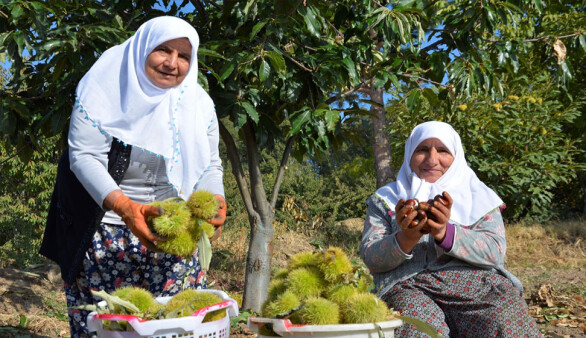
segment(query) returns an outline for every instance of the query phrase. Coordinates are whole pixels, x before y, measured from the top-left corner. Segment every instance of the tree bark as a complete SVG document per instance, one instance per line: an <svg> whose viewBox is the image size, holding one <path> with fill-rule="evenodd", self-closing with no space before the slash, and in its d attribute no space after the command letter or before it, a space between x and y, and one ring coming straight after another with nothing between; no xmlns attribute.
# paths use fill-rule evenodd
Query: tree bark
<svg viewBox="0 0 586 338"><path fill-rule="evenodd" d="M383 92L381 88L375 88L370 86L368 90L371 100L378 104L372 104L370 109L374 116L372 119L372 147L374 158L374 162L376 177L376 187L379 188L394 180L394 169L391 165L390 141L386 129L386 113L384 107L383 96Z"/></svg>

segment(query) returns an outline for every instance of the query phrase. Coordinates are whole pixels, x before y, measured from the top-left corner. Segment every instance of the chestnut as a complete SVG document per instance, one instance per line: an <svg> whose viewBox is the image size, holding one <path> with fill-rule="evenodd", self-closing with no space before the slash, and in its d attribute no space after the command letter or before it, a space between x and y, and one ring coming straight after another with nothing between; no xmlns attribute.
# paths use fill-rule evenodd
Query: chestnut
<svg viewBox="0 0 586 338"><path fill-rule="evenodd" d="M441 195L436 195L434 199L434 201L436 201L444 205L445 206L449 205L448 204L447 200Z"/></svg>
<svg viewBox="0 0 586 338"><path fill-rule="evenodd" d="M447 207L448 203L444 196L438 194L432 199L430 199L426 202L419 202L417 198L405 200L405 206L409 206L413 210L417 211L417 215L415 219L410 223L408 227L411 228L416 227L420 222L426 218L437 222L436 217L431 213L431 209L435 204L437 202ZM420 231L421 233L426 234L431 233L431 228L426 224Z"/></svg>
<svg viewBox="0 0 586 338"><path fill-rule="evenodd" d="M420 201L418 210L422 210L426 212L430 210L432 204L431 204L427 202L421 202Z"/></svg>
<svg viewBox="0 0 586 338"><path fill-rule="evenodd" d="M418 199L409 199L405 202L405 206L410 206L412 209L417 210L418 208L419 203Z"/></svg>

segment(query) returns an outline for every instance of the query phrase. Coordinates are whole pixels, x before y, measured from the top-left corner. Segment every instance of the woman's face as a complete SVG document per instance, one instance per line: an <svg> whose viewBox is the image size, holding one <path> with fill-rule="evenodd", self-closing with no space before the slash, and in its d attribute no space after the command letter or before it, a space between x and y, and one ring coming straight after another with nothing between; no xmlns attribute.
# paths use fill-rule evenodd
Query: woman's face
<svg viewBox="0 0 586 338"><path fill-rule="evenodd" d="M166 89L174 87L180 84L184 79L189 69L191 61L191 52L192 46L187 38L179 38L164 42L155 48L148 56L146 61L145 70L147 78L156 86L160 88Z"/></svg>
<svg viewBox="0 0 586 338"><path fill-rule="evenodd" d="M410 168L416 173L419 178L431 183L435 182L446 172L455 159L446 146L437 138L431 138L423 141L417 146L410 160Z"/></svg>

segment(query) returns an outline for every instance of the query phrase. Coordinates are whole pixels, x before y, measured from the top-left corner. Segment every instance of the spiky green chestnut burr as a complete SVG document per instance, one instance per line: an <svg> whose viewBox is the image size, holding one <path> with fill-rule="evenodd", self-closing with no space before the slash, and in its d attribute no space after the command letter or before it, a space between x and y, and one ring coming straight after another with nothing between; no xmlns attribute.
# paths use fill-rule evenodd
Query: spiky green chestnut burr
<svg viewBox="0 0 586 338"><path fill-rule="evenodd" d="M139 309L141 314L154 314L160 310L161 306L155 299L154 295L148 290L136 287L123 287L113 292L112 295L116 296L133 304Z"/></svg>
<svg viewBox="0 0 586 338"><path fill-rule="evenodd" d="M320 269L323 273L326 280L331 283L340 282L344 280L345 275L352 272L353 268L352 264L345 253L341 248L337 247L329 247L323 254L323 259L320 261L319 266Z"/></svg>
<svg viewBox="0 0 586 338"><path fill-rule="evenodd" d="M162 201L156 201L150 204L150 205L162 208L163 212L162 215L153 217L148 217L147 224L159 235L165 237L173 236L185 230L191 221L191 214L185 202L177 198L173 198Z"/></svg>
<svg viewBox="0 0 586 338"><path fill-rule="evenodd" d="M189 208L194 218L197 218L206 220L211 218L216 215L219 208L219 201L215 198L214 194L209 191L203 190L200 190L193 192L187 201L187 205Z"/></svg>
<svg viewBox="0 0 586 338"><path fill-rule="evenodd" d="M274 273L273 279L286 279L286 278L288 274L289 270L285 268L282 268L278 270Z"/></svg>
<svg viewBox="0 0 586 338"><path fill-rule="evenodd" d="M325 294L325 298L334 302L340 305L346 301L349 297L357 293L357 288L350 284L337 284L329 287Z"/></svg>
<svg viewBox="0 0 586 338"><path fill-rule="evenodd" d="M362 274L358 280L357 283L357 290L360 292L368 292L375 287L374 286L374 285L372 277L370 274Z"/></svg>
<svg viewBox="0 0 586 338"><path fill-rule="evenodd" d="M276 300L270 301L266 301L262 308L262 315L265 317L273 317L282 314L286 313L300 306L301 302L297 296L293 292L287 291L282 294L278 296Z"/></svg>
<svg viewBox="0 0 586 338"><path fill-rule="evenodd" d="M341 309L342 316L344 323L372 323L386 320L390 313L386 303L376 296L376 295L368 293L357 293L351 296L344 304Z"/></svg>
<svg viewBox="0 0 586 338"><path fill-rule="evenodd" d="M310 267L306 268L300 268L290 271L286 280L285 284L288 290L292 291L295 294L302 300L311 297L319 297L326 287L326 283L319 269Z"/></svg>
<svg viewBox="0 0 586 338"><path fill-rule="evenodd" d="M311 325L335 325L340 323L340 312L338 304L324 298L316 297L307 299L301 309L297 313L295 317L301 319L302 324Z"/></svg>
<svg viewBox="0 0 586 338"><path fill-rule="evenodd" d="M187 231L182 232L172 237L170 237L165 241L158 242L157 248L167 253L185 257L192 255L195 251L197 246L197 242L192 239L192 234Z"/></svg>
<svg viewBox="0 0 586 338"><path fill-rule="evenodd" d="M166 305L164 312L165 316L169 316L170 314L176 317L183 317L192 315L197 310L204 307L222 302L222 298L218 295L210 292L205 292L192 289L185 289L172 297ZM214 311L210 312L204 317L203 322L215 321L226 316L226 310L224 309Z"/></svg>
<svg viewBox="0 0 586 338"><path fill-rule="evenodd" d="M268 300L271 301L277 299L277 297L284 293L286 291L285 280L286 279L272 279L269 283L267 292L268 294Z"/></svg>
<svg viewBox="0 0 586 338"><path fill-rule="evenodd" d="M289 258L288 265L289 270L293 270L298 268L313 267L317 267L321 261L321 257L319 253L309 252L301 252L296 254L295 254Z"/></svg>

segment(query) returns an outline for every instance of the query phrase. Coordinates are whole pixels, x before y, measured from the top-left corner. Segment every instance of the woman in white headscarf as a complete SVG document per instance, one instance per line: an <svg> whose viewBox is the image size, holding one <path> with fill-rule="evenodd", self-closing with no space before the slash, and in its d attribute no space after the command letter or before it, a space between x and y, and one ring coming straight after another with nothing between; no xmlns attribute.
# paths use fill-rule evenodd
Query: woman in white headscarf
<svg viewBox="0 0 586 338"><path fill-rule="evenodd" d="M522 336L535 337L540 335L534 320L529 314L527 305L522 296L522 286L519 280L504 268L506 245L504 224L501 214L502 201L496 193L479 180L474 172L467 164L459 135L448 123L432 121L420 124L414 128L405 145L404 160L396 181L378 189L367 201L367 212L360 250L361 257L373 275L377 294L391 307L404 315L420 319L428 323L444 336L463 337ZM446 201L433 201L426 217L418 221L418 212L406 201L410 199L427 202L439 195ZM411 324L405 324L397 331L400 337L414 337L420 334Z"/></svg>
<svg viewBox="0 0 586 338"><path fill-rule="evenodd" d="M152 201L176 197L186 200L193 191L205 189L214 193L221 206L217 215L209 221L220 229L226 217L221 160L218 149L219 135L217 118L212 100L197 82L197 53L199 38L194 28L183 20L173 17L159 17L142 24L134 35L123 43L106 50L83 78L76 89L76 102L71 117L68 141L69 151L60 161L57 179L40 253L60 264L68 304L72 337L88 336L86 321L87 312L70 308L100 300L92 297L90 290L98 289L110 292L122 286L137 286L149 290L155 295L172 295L185 287L198 288L205 287L205 278L196 256L182 257L157 252L156 244L163 239L154 235L146 224L146 217L160 214L159 209L148 205Z"/></svg>

